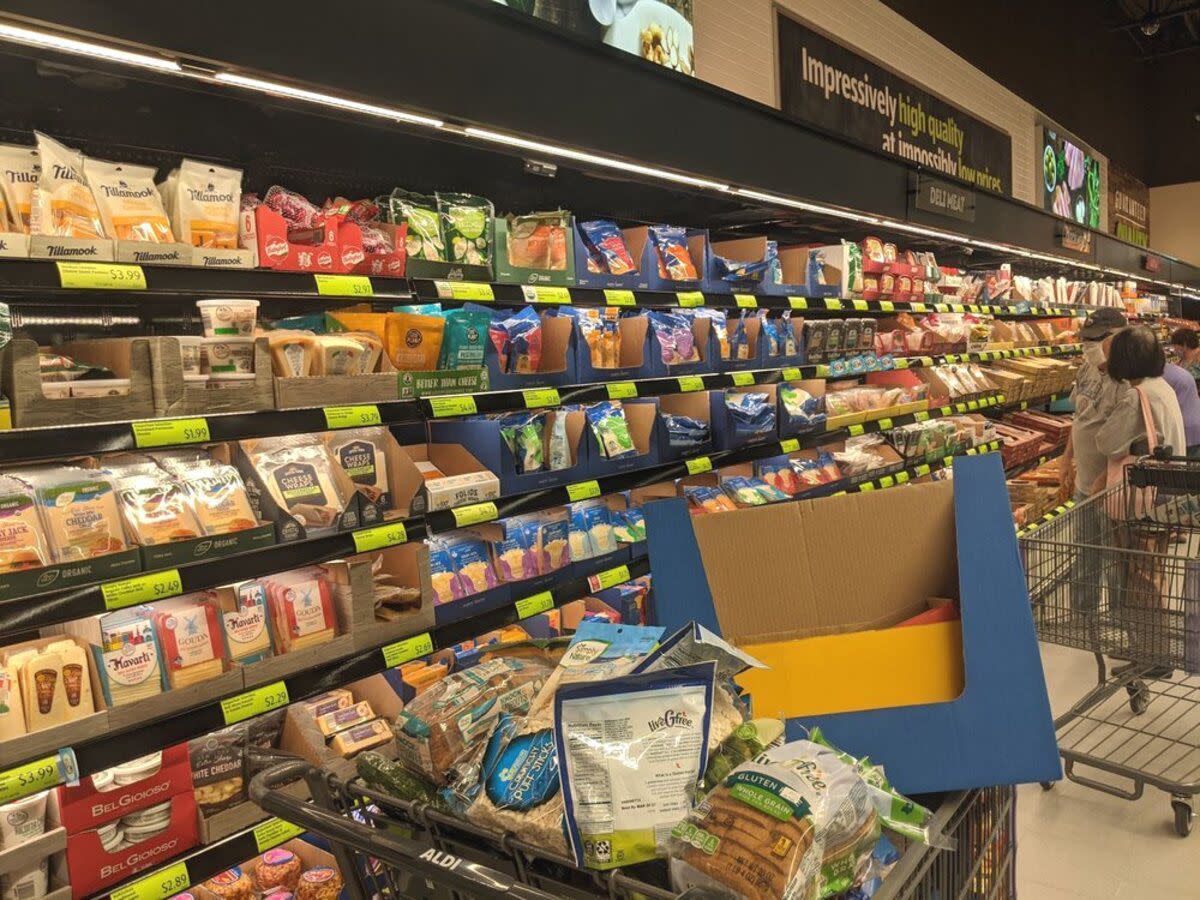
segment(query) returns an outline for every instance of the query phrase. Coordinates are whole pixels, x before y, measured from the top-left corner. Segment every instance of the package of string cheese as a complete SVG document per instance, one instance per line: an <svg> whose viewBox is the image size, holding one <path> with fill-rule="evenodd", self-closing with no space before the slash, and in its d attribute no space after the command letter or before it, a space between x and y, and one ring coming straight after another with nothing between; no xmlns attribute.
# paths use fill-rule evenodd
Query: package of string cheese
<svg viewBox="0 0 1200 900"><path fill-rule="evenodd" d="M35 132L40 160L39 178L32 196L30 232L35 234L86 239L105 238L106 234L94 195L86 180L82 153L67 147L44 134Z"/></svg>
<svg viewBox="0 0 1200 900"><path fill-rule="evenodd" d="M514 834L551 852L565 856L569 853L563 827L563 799L560 787L559 760L554 737L554 697L561 684L605 681L632 672L660 640L665 629L583 621L557 666L523 715L501 714L484 752L477 792L467 812L468 819L482 826Z"/></svg>
<svg viewBox="0 0 1200 900"><path fill-rule="evenodd" d="M671 829L689 813L705 765L716 665L710 662L602 681L562 684L555 696L554 725L568 832L575 863L598 869L622 867L665 856Z"/></svg>
<svg viewBox="0 0 1200 900"><path fill-rule="evenodd" d="M174 242L174 235L154 182L155 168L86 158L83 164L85 176L94 196L105 232L111 237L121 240L160 243Z"/></svg>

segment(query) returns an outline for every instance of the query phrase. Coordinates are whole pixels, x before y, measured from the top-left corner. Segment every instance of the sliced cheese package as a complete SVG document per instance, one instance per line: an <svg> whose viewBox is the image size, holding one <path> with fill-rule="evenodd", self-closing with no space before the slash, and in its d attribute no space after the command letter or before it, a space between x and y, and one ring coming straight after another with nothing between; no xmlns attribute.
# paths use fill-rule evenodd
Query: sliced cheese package
<svg viewBox="0 0 1200 900"><path fill-rule="evenodd" d="M0 144L0 186L8 216L8 228L19 233L29 233L33 192L40 177L40 159L36 147Z"/></svg>
<svg viewBox="0 0 1200 900"><path fill-rule="evenodd" d="M164 690L163 669L159 651L159 644L152 622L150 608L143 606L99 615L69 623L65 627L65 631L89 644L98 671L106 702L109 707L123 705L160 694Z"/></svg>
<svg viewBox="0 0 1200 900"><path fill-rule="evenodd" d="M198 538L202 533L191 496L182 483L163 471L156 474L142 474L127 476L116 482L117 493L128 532L135 544L149 546Z"/></svg>
<svg viewBox="0 0 1200 900"><path fill-rule="evenodd" d="M151 167L109 162L87 158L83 164L85 176L94 196L105 232L110 236L120 240L160 243L174 242L174 238L169 221L154 182L155 169Z"/></svg>
<svg viewBox="0 0 1200 900"><path fill-rule="evenodd" d="M43 134L35 132L41 165L37 184L33 193L30 226L30 233L84 239L97 239L106 237L97 203L84 173L82 153L67 147Z"/></svg>
<svg viewBox="0 0 1200 900"><path fill-rule="evenodd" d="M222 624L231 663L245 665L273 657L272 640L265 585L260 581L250 581L237 586L234 608L222 610Z"/></svg>
<svg viewBox="0 0 1200 900"><path fill-rule="evenodd" d="M332 589L321 569L309 568L266 578L266 590L279 653L287 653L328 642L336 636L337 622L333 606Z"/></svg>
<svg viewBox="0 0 1200 900"><path fill-rule="evenodd" d="M51 562L49 547L34 495L30 487L17 479L0 475L0 572L4 573L43 566Z"/></svg>
<svg viewBox="0 0 1200 900"><path fill-rule="evenodd" d="M216 606L206 594L198 593L165 601L154 606L152 615L168 683L173 690L202 682L222 674L225 670L226 657L222 630Z"/></svg>
<svg viewBox="0 0 1200 900"><path fill-rule="evenodd" d="M26 733L26 726L22 694L18 674L12 667L0 664L0 741L20 736Z"/></svg>
<svg viewBox="0 0 1200 900"><path fill-rule="evenodd" d="M210 461L202 461L194 465L178 465L179 477L189 494L200 526L204 534L210 536L254 528L259 524L240 475L234 467Z"/></svg>
<svg viewBox="0 0 1200 900"><path fill-rule="evenodd" d="M72 467L47 467L17 471L13 475L32 487L49 545L51 561L57 563L75 562L125 550L129 547L115 493L109 477L101 472Z"/></svg>
<svg viewBox="0 0 1200 900"><path fill-rule="evenodd" d="M60 640L39 648L26 648L7 655L0 663L17 678L24 710L26 730L31 732L58 725L95 713L95 702L92 692L89 664L86 651L72 640Z"/></svg>

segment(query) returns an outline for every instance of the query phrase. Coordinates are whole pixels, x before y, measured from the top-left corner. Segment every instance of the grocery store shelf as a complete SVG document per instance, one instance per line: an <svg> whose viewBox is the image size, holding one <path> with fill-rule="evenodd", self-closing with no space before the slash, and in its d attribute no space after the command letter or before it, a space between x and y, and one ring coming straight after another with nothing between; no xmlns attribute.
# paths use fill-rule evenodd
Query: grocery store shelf
<svg viewBox="0 0 1200 900"><path fill-rule="evenodd" d="M1061 456L1065 450L1065 442L1050 451L1026 462L1006 470L1006 477L1011 478L1018 476L1026 472L1036 469L1050 461Z"/></svg>
<svg viewBox="0 0 1200 900"><path fill-rule="evenodd" d="M1045 514L1038 520L1022 528L1017 527L1017 537L1024 537L1029 535L1069 510L1074 508L1076 504L1074 500L1069 500Z"/></svg>
<svg viewBox="0 0 1200 900"><path fill-rule="evenodd" d="M830 364L810 364L797 366L691 376L643 379L530 390L497 391L371 404L356 407L362 424L395 425L466 414L507 412L570 403L591 403L617 398L647 397L803 379L838 377ZM68 456L137 450L142 446L131 421L0 431L0 465ZM202 429L180 430L175 441L163 441L161 431L153 446L158 449L204 443L329 430L331 417L347 407L326 407L227 414L183 419L152 419L161 429L164 423L205 423L207 437ZM1049 346L931 356L896 357L892 362L897 369L937 366L948 363L981 362L1030 357L1067 357L1081 352L1080 344Z"/></svg>

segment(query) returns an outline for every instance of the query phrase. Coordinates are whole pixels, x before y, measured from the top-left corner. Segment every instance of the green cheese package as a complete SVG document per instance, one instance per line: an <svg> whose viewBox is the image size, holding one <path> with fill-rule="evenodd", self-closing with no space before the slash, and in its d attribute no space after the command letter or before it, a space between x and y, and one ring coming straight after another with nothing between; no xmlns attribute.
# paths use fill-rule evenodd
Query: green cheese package
<svg viewBox="0 0 1200 900"><path fill-rule="evenodd" d="M463 308L445 313L445 329L437 368L444 370L479 369L484 365L485 350L488 340L490 312Z"/></svg>
<svg viewBox="0 0 1200 900"><path fill-rule="evenodd" d="M396 188L390 196L387 205L388 217L393 224L406 224L405 246L408 258L429 261L446 261L445 247L441 231L437 199Z"/></svg>
<svg viewBox="0 0 1200 900"><path fill-rule="evenodd" d="M492 252L494 208L491 202L484 198L468 194L438 192L436 196L441 223L441 229L447 252L447 261L454 263L487 266L491 264Z"/></svg>
<svg viewBox="0 0 1200 900"><path fill-rule="evenodd" d="M555 695L554 729L570 848L577 864L603 870L626 866L665 856L670 829L687 815L706 761L716 666L712 661L688 666L594 682L563 684Z"/></svg>

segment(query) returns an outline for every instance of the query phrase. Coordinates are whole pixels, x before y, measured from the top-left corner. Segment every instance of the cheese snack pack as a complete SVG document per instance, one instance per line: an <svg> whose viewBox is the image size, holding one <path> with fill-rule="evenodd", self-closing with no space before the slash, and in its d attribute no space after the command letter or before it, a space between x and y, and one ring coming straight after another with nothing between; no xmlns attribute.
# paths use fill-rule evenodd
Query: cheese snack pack
<svg viewBox="0 0 1200 900"><path fill-rule="evenodd" d="M171 173L159 189L172 220L176 239L195 247L215 249L237 249L242 174L240 170L184 159L178 170Z"/></svg>
<svg viewBox="0 0 1200 900"><path fill-rule="evenodd" d="M333 605L332 589L322 569L311 567L264 579L279 654L291 652L331 641L337 634L337 620Z"/></svg>
<svg viewBox="0 0 1200 900"><path fill-rule="evenodd" d="M83 170L94 196L105 232L115 239L156 243L174 242L174 238L169 221L154 183L155 168L91 159L84 159Z"/></svg>
<svg viewBox="0 0 1200 900"><path fill-rule="evenodd" d="M259 580L242 583L236 587L236 599L233 610L222 610L221 620L230 662L244 666L273 656L273 644L265 585Z"/></svg>
<svg viewBox="0 0 1200 900"><path fill-rule="evenodd" d="M103 676L105 699L109 706L119 706L160 694L163 690L163 673L158 640L153 624L149 607L139 607L98 616L99 645L93 644L93 652Z"/></svg>
<svg viewBox="0 0 1200 900"><path fill-rule="evenodd" d="M40 159L36 147L0 144L0 188L7 211L8 228L19 233L29 233L33 193L40 176Z"/></svg>
<svg viewBox="0 0 1200 900"><path fill-rule="evenodd" d="M82 153L67 147L39 132L35 132L41 167L37 184L33 193L30 226L31 233L36 234L87 239L105 238L106 234L94 195L86 180Z"/></svg>
<svg viewBox="0 0 1200 900"><path fill-rule="evenodd" d="M258 523L240 475L234 467L209 460L201 460L194 464L181 462L176 466L178 476L191 500L193 509L203 533L209 535L225 534L256 527Z"/></svg>

